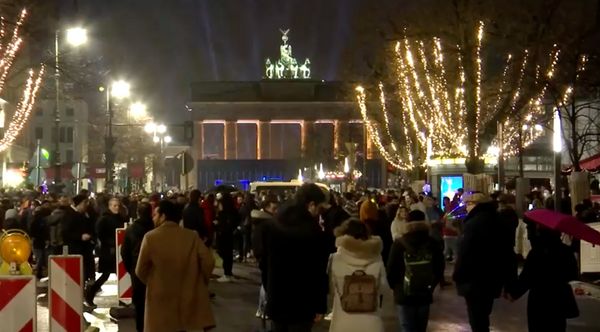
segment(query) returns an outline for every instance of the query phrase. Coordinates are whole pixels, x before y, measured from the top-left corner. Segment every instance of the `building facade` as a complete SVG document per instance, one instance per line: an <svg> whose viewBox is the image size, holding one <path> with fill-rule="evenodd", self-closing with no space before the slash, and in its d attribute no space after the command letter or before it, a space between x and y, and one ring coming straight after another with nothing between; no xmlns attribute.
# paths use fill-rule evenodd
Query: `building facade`
<svg viewBox="0 0 600 332"><path fill-rule="evenodd" d="M309 168L322 163L330 170L338 168L348 154L346 143L357 145L354 168L360 170L369 186L381 186L384 181L383 163L376 158L375 151L365 132L350 85L339 82L328 82L308 80L264 80L256 82L203 82L192 84L192 99L188 104L194 126L194 137L191 150L196 166L192 175L192 182L205 189L220 183L228 183L244 187L244 183L266 179L287 181L297 177L300 168Z"/></svg>
<svg viewBox="0 0 600 332"><path fill-rule="evenodd" d="M55 125L55 100L47 99L41 99L37 103L32 113L28 129L30 148L33 154L36 148L36 143L39 138L42 148L48 151L52 154L55 150L55 144L57 137L59 142L59 146L60 162L68 173L72 165L78 162L88 162L88 130L90 126L88 104L82 99L63 100L61 105L60 120L60 125L58 131ZM50 168L46 172L53 172Z"/></svg>

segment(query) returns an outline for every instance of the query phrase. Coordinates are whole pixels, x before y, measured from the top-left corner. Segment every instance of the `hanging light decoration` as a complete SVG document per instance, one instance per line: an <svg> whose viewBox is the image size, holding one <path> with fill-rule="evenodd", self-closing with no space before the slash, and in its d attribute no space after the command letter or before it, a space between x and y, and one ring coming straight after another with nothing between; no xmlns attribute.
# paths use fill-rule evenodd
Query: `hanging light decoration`
<svg viewBox="0 0 600 332"><path fill-rule="evenodd" d="M29 118L35 102L42 80L45 70L43 64L38 71L30 70L22 96L11 119L5 131L4 136L0 141L0 152L6 150L14 141L22 130ZM24 9L20 13L19 17L10 37L6 35L5 22L5 17L0 17L0 40L5 42L0 42L0 49L1 53L0 62L0 93L2 92L6 79L18 51L22 43L19 31L27 15L27 11Z"/></svg>

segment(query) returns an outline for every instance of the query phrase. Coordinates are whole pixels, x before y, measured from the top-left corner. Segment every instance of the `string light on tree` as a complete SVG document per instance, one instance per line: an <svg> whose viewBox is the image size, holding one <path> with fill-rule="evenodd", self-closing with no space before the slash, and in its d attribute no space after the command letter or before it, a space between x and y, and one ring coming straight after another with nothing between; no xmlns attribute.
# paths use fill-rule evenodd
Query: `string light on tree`
<svg viewBox="0 0 600 332"><path fill-rule="evenodd" d="M502 113L512 118L517 117L523 121L505 122L505 140L502 144L507 155L514 153L515 141L524 124L528 128L522 135L523 145L527 146L543 134L540 124L544 115L544 108L541 102L545 96L549 79L554 76L560 53L556 46L549 52L547 59L533 59L529 51L518 52L517 58L512 54L507 55L504 67L497 86L484 89L482 84L493 81L483 75L482 53L485 31L483 22L479 22L474 30L474 57L463 56L465 52L457 45L450 45L459 51L445 52L443 40L437 37L430 40L419 40L404 38L397 42L394 49L395 91L399 106L392 110L387 105L383 83L378 84L379 107L366 108L377 104L372 102L366 103L367 96L364 87L357 87L357 99L360 112L370 138L384 158L393 166L402 169L409 169L423 164L427 141L431 140L431 154L437 158L463 158L474 154L478 158L484 156L479 140L487 124ZM466 94L467 88L471 88L475 103L468 106L475 108L467 110ZM465 70L474 67L474 77L471 81L472 86L468 87ZM468 112L475 119L474 123L466 122ZM525 80L528 72L534 73L535 79ZM393 133L403 132L403 137L394 137ZM424 137L419 134L423 131L427 132ZM382 116L375 116L376 112L380 112ZM379 121L383 129L379 131ZM393 130L392 125L400 129ZM580 62L585 66L585 59Z"/></svg>
<svg viewBox="0 0 600 332"><path fill-rule="evenodd" d="M45 70L43 64L39 70L29 70L28 76L22 96L19 101L15 111L5 131L4 136L0 141L0 152L4 151L11 146L22 130L29 118L36 100ZM22 40L20 36L20 29L24 22L27 16L27 12L24 8L20 13L19 17L12 31L12 35L7 36L6 29L6 21L4 17L0 17L0 48L3 52L0 58L0 93L2 92L8 74L19 49L22 44Z"/></svg>

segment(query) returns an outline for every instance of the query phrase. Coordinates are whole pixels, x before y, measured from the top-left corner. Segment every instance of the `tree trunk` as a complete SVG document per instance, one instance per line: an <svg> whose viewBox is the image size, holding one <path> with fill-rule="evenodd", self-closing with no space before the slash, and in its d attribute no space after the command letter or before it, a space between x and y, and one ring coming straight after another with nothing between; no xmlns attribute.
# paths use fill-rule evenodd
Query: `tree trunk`
<svg viewBox="0 0 600 332"><path fill-rule="evenodd" d="M585 199L590 198L590 185L588 172L584 171L575 171L574 169L569 177L569 182L571 198L571 212L575 215L575 206L580 203Z"/></svg>

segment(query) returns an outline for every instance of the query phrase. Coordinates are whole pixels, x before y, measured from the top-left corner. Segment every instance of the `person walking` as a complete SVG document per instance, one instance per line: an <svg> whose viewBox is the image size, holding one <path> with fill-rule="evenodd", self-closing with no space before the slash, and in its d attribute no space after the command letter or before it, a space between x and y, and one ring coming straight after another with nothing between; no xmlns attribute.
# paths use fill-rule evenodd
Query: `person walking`
<svg viewBox="0 0 600 332"><path fill-rule="evenodd" d="M393 221L392 220L391 229L392 237L394 241L402 236L405 225L408 215L408 210L409 209L404 206L400 206L397 210L396 215Z"/></svg>
<svg viewBox="0 0 600 332"><path fill-rule="evenodd" d="M214 267L214 260L209 250L194 231L179 227L180 213L177 207L171 202L164 200L159 202L153 217L155 228L147 233L143 238L136 267L135 274L147 288L145 305L144 332L199 331L206 331L216 326L214 315L210 303L208 289L209 278Z"/></svg>
<svg viewBox="0 0 600 332"><path fill-rule="evenodd" d="M252 242L254 255L258 263L259 268L261 272L261 286L259 296L258 308L255 316L262 319L264 323L263 329L266 329L266 321L267 317L266 312L266 308L267 300L265 286L266 288L266 278L267 272L266 268L267 264L264 258L264 239L264 231L274 225L278 206L279 205L277 197L273 195L269 195L262 201L260 210L256 209L251 212L252 232Z"/></svg>
<svg viewBox="0 0 600 332"><path fill-rule="evenodd" d="M383 249L383 241L377 236L371 236L366 225L357 219L349 219L335 230L337 252L331 255L329 271L330 285L330 291L333 295L333 306L332 317L329 332L356 332L369 331L373 332L384 331L381 306L382 293L388 288L384 264L380 254ZM347 312L346 310L352 311L350 300L352 296L370 300L370 307L362 312ZM369 285L361 289L365 291L352 295L351 278L358 275L360 278L371 277L367 280L363 279L359 282L364 286Z"/></svg>
<svg viewBox="0 0 600 332"><path fill-rule="evenodd" d="M459 240L459 248L453 278L456 284L459 295L465 298L470 325L473 332L490 332L490 322L489 317L492 311L494 300L500 296L503 288L516 279L517 266L512 243L498 217L495 202L491 201L490 197L480 192L464 194L463 199L468 213L465 219L463 232Z"/></svg>
<svg viewBox="0 0 600 332"><path fill-rule="evenodd" d="M217 203L216 230L217 251L223 262L224 275L217 279L217 282L227 283L233 281L233 261L234 239L234 233L240 222L240 218L233 199L228 193L221 193Z"/></svg>
<svg viewBox="0 0 600 332"><path fill-rule="evenodd" d="M264 256L266 272L267 315L273 322L274 332L310 332L314 323L321 320L327 309L328 280L327 275L328 250L324 234L319 224L319 216L327 200L326 194L315 184L303 184L296 193L295 197L282 208L275 223L264 231L265 241Z"/></svg>
<svg viewBox="0 0 600 332"><path fill-rule="evenodd" d="M430 306L433 301L432 294L436 286L443 280L444 260L442 248L438 240L430 235L431 226L423 212L418 209L410 212L400 237L394 241L387 264L387 279L394 292L394 298L397 308L399 320L403 332L426 332L428 323Z"/></svg>
<svg viewBox="0 0 600 332"><path fill-rule="evenodd" d="M33 220L30 226L29 233L32 239L33 250L36 262L36 277L38 280L43 278L44 272L47 268L47 262L50 237L49 227L46 218L50 215L50 211L47 207L39 206L35 208L33 215Z"/></svg>
<svg viewBox="0 0 600 332"><path fill-rule="evenodd" d="M201 191L195 189L190 192L189 199L189 203L185 207L183 211L183 226L188 229L196 231L201 240L206 243L209 236L208 231L204 222L204 212L201 206Z"/></svg>
<svg viewBox="0 0 600 332"><path fill-rule="evenodd" d="M126 271L130 274L132 283L132 302L134 306L137 332L144 332L144 317L145 307L146 287L135 273L135 271L140 251L142 241L146 233L153 229L152 212L150 204L145 202L136 204L137 210L136 214L138 217L126 230L123 244L121 248L120 252Z"/></svg>
<svg viewBox="0 0 600 332"><path fill-rule="evenodd" d="M570 248L561 242L561 233L538 225L536 229L537 245L530 252L527 257L522 271L514 287L509 293L509 300L517 300L529 290L527 309L528 326L529 332L543 332L547 331L560 332L566 331L566 319L579 317L579 310L569 282L578 279L578 268L576 259Z"/></svg>
<svg viewBox="0 0 600 332"><path fill-rule="evenodd" d="M381 253L382 259L387 259L393 240L391 232L391 224L388 224L383 217L384 213L381 215L377 205L372 200L368 199L361 204L359 214L361 222L366 224L371 234L375 236L379 236L383 242L383 249Z"/></svg>
<svg viewBox="0 0 600 332"><path fill-rule="evenodd" d="M108 279L111 273L116 273L116 244L115 239L116 229L124 226L123 220L120 214L120 208L121 204L119 198L111 198L108 203L108 210L98 221L96 227L96 231L100 245L100 251L98 269L101 275L97 280L86 287L85 296L86 301L89 306L95 307L94 300L96 293L100 290L102 286Z"/></svg>

